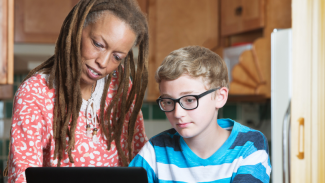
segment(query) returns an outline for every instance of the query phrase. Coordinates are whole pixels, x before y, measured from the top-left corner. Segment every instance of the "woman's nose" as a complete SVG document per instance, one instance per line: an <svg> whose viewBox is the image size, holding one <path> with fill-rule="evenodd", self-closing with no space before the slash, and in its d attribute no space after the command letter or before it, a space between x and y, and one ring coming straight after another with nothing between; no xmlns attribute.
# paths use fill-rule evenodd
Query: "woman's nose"
<svg viewBox="0 0 325 183"><path fill-rule="evenodd" d="M184 116L186 112L186 110L181 107L180 103L177 102L175 105L174 114L176 118L180 118Z"/></svg>
<svg viewBox="0 0 325 183"><path fill-rule="evenodd" d="M109 62L110 56L112 53L110 52L103 52L105 53L100 53L97 58L96 61L96 62L99 66L101 68L106 68Z"/></svg>

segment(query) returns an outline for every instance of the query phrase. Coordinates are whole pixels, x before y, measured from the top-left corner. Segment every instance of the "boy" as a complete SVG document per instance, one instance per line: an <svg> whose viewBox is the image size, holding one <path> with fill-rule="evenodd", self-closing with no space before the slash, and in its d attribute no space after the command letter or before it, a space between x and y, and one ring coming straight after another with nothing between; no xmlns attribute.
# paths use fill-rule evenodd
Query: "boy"
<svg viewBox="0 0 325 183"><path fill-rule="evenodd" d="M258 182L269 182L271 167L269 158L267 141L265 137L261 132L249 128L229 119L217 119L218 110L225 105L228 95L228 76L226 64L218 55L208 49L198 46L190 46L170 52L156 72L156 80L159 84L160 96L157 100L161 110L164 111L173 128L161 133L150 139L135 158L131 161L130 166L143 167L147 170L148 182L247 182L251 183Z"/></svg>

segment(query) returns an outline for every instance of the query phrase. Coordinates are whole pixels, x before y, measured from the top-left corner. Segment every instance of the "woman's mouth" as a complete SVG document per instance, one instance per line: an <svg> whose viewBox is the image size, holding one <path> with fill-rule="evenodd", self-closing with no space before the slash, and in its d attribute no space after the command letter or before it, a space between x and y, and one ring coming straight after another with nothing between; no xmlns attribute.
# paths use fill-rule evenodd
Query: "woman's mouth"
<svg viewBox="0 0 325 183"><path fill-rule="evenodd" d="M96 79L100 77L101 75L101 74L97 72L88 66L87 65L87 69L88 73L87 71L89 77L93 79Z"/></svg>

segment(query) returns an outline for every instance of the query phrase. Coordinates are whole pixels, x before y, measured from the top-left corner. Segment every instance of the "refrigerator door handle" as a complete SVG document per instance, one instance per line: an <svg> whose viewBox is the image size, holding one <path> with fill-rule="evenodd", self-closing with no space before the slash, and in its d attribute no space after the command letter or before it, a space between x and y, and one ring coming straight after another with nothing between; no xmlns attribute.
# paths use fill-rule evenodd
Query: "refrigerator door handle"
<svg viewBox="0 0 325 183"><path fill-rule="evenodd" d="M289 101L289 104L286 111L283 121L283 135L282 140L283 150L283 183L290 183L290 151L290 128L291 110L291 101Z"/></svg>

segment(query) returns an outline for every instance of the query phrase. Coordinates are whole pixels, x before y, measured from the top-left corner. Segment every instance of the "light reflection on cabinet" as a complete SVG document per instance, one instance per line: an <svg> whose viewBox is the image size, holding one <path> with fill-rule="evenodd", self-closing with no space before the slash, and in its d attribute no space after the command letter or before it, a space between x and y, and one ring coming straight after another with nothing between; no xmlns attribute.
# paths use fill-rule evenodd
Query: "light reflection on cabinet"
<svg viewBox="0 0 325 183"><path fill-rule="evenodd" d="M15 42L32 43L55 43L59 35L60 29L65 18L73 7L78 1L78 0L21 0L15 0Z"/></svg>
<svg viewBox="0 0 325 183"><path fill-rule="evenodd" d="M10 0L0 0L0 100L5 99L11 98L12 96L13 73L13 17L13 11L14 1Z"/></svg>

